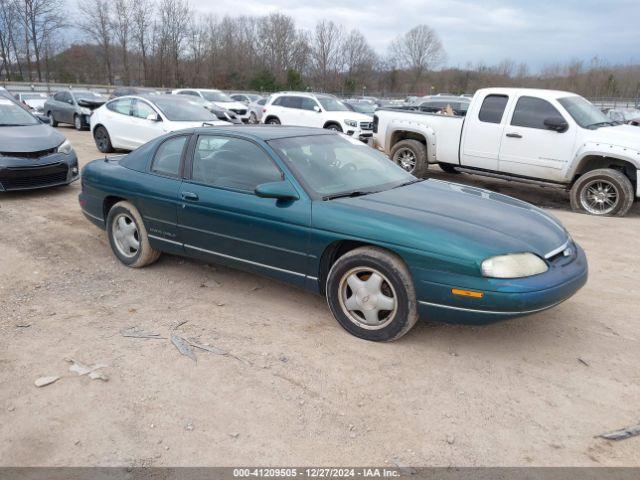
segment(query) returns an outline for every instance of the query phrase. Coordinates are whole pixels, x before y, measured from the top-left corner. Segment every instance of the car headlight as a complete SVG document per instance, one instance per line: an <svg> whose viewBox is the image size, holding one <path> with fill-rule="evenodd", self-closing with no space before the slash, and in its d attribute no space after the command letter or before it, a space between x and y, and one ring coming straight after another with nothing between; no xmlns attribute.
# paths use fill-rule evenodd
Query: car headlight
<svg viewBox="0 0 640 480"><path fill-rule="evenodd" d="M353 127L357 127L358 126L358 122L355 120L344 120L344 123L349 126Z"/></svg>
<svg viewBox="0 0 640 480"><path fill-rule="evenodd" d="M532 253L515 253L488 258L481 263L482 276L494 278L518 278L531 276L546 272L548 269L546 262L536 255Z"/></svg>
<svg viewBox="0 0 640 480"><path fill-rule="evenodd" d="M66 154L70 154L73 150L71 144L68 140L65 140L61 145L57 147L57 152L60 153Z"/></svg>
<svg viewBox="0 0 640 480"><path fill-rule="evenodd" d="M81 114L86 115L91 115L92 111L88 108L84 107L81 107L79 110Z"/></svg>

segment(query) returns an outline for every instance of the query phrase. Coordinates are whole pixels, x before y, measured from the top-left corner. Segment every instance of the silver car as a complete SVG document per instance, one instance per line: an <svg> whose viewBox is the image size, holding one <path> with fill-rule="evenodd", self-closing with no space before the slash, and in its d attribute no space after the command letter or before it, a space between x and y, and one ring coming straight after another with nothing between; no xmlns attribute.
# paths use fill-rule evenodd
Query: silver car
<svg viewBox="0 0 640 480"><path fill-rule="evenodd" d="M259 124L262 117L264 107L268 100L268 96L267 98L261 98L246 105L249 111L249 118L248 123L253 124Z"/></svg>
<svg viewBox="0 0 640 480"><path fill-rule="evenodd" d="M44 111L51 121L51 125L55 127L60 123L64 123L72 125L78 130L89 129L89 119L94 109L98 108L106 102L107 98L97 93L86 90L74 90L70 89L57 92L44 103Z"/></svg>

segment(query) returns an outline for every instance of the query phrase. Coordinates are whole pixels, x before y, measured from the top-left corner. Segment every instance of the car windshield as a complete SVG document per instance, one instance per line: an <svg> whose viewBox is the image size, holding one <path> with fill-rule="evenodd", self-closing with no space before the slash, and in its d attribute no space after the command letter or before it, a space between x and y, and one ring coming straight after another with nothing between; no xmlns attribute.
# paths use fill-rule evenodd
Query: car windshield
<svg viewBox="0 0 640 480"><path fill-rule="evenodd" d="M318 97L318 100L322 106L326 111L349 111L349 108L339 100L329 97Z"/></svg>
<svg viewBox="0 0 640 480"><path fill-rule="evenodd" d="M559 98L558 101L567 111L576 122L580 126L584 128L596 128L600 126L612 125L613 123L610 119L595 106L584 98L579 96L571 96L569 97Z"/></svg>
<svg viewBox="0 0 640 480"><path fill-rule="evenodd" d="M361 113L368 114L372 114L376 111L376 106L368 103L352 103L350 104L354 111Z"/></svg>
<svg viewBox="0 0 640 480"><path fill-rule="evenodd" d="M21 126L36 125L40 123L38 119L33 116L24 109L12 101L0 97L0 127L5 126Z"/></svg>
<svg viewBox="0 0 640 480"><path fill-rule="evenodd" d="M45 99L47 98L46 94L40 93L27 93L25 94L21 94L21 98L24 100L40 100Z"/></svg>
<svg viewBox="0 0 640 480"><path fill-rule="evenodd" d="M341 134L329 134L276 139L268 142L288 166L293 170L297 177L313 196L327 199L334 196L352 196L377 192L418 180L398 166L381 153L356 140Z"/></svg>
<svg viewBox="0 0 640 480"><path fill-rule="evenodd" d="M207 100L213 102L234 102L229 96L222 92L210 91L201 91L202 96Z"/></svg>
<svg viewBox="0 0 640 480"><path fill-rule="evenodd" d="M172 121L191 121L198 122L217 121L218 118L199 104L189 99L184 100L175 98L154 98L154 103L167 118Z"/></svg>

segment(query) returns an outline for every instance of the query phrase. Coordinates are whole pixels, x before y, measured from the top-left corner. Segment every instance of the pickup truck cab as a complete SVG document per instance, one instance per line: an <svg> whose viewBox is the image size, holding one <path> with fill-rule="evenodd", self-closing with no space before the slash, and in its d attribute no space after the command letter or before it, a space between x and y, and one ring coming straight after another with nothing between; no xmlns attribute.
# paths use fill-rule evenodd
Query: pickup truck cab
<svg viewBox="0 0 640 480"><path fill-rule="evenodd" d="M491 88L479 90L471 100L466 116L452 116L390 108L378 110L374 117L374 146L388 154L393 161L417 176L424 176L430 164L437 164L448 173L468 173L569 189L572 209L596 215L625 215L640 194L640 131L635 127L612 122L596 107L579 95L567 92L536 89Z"/></svg>

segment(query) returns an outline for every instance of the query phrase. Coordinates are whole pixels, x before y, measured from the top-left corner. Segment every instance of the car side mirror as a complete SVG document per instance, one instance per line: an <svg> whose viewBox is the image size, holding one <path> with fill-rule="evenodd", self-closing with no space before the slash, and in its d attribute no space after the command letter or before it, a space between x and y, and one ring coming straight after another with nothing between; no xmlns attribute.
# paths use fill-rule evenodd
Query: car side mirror
<svg viewBox="0 0 640 480"><path fill-rule="evenodd" d="M568 123L561 117L549 117L544 120L544 125L550 130L557 131L555 132L561 133L565 132L569 127Z"/></svg>
<svg viewBox="0 0 640 480"><path fill-rule="evenodd" d="M299 195L291 183L286 180L282 181L264 183L257 186L254 191L257 196L263 198L274 198L280 200L299 200Z"/></svg>
<svg viewBox="0 0 640 480"><path fill-rule="evenodd" d="M44 124L49 124L51 123L51 119L47 116L43 115L36 115L40 122Z"/></svg>
<svg viewBox="0 0 640 480"><path fill-rule="evenodd" d="M161 121L161 119L159 115L155 114L149 114L146 118L146 120L157 122Z"/></svg>
<svg viewBox="0 0 640 480"><path fill-rule="evenodd" d="M320 113L321 113L321 110L319 106L315 105L313 108L315 112Z"/></svg>

